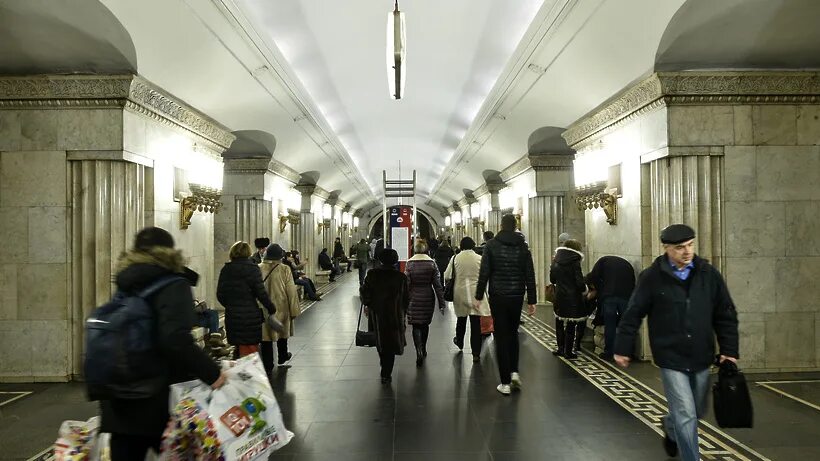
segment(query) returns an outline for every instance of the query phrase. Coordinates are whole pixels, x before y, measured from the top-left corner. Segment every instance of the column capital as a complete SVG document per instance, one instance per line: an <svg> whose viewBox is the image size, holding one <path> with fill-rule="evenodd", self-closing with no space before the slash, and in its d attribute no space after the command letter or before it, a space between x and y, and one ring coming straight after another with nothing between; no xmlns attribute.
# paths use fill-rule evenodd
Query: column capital
<svg viewBox="0 0 820 461"><path fill-rule="evenodd" d="M317 188L317 185L313 184L300 184L292 187L297 191L303 196L309 196L313 195Z"/></svg>
<svg viewBox="0 0 820 461"><path fill-rule="evenodd" d="M573 167L574 153L544 153L546 154L530 155L528 157L530 165L536 171L556 171L572 170Z"/></svg>

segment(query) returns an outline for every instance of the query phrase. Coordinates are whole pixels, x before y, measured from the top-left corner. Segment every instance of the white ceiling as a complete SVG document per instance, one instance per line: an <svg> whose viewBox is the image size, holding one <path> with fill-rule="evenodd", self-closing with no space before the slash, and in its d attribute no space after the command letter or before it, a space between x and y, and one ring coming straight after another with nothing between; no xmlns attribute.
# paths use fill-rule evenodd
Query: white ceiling
<svg viewBox="0 0 820 461"><path fill-rule="evenodd" d="M388 14L393 8L393 0L307 0L297 1L235 0L260 34L275 44L341 141L375 193L379 194L384 169L392 179L398 177L400 161L402 177L407 178L417 169L419 190L423 196L430 192L544 0L518 0L514 2L493 0L415 0L400 2L400 9L406 13L407 34L407 80L404 99L396 102L388 97L386 63L386 27Z"/></svg>

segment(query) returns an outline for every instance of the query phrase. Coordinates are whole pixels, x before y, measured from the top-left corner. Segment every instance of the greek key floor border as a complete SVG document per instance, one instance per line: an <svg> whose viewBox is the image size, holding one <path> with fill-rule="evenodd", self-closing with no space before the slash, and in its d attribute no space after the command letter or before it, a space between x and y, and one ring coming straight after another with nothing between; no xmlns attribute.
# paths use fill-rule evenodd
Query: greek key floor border
<svg viewBox="0 0 820 461"><path fill-rule="evenodd" d="M579 358L571 361L561 357L562 360L584 378L658 434L662 436L661 419L667 412L666 399L660 394L610 363L602 360L588 351L583 350L579 352ZM705 460L734 461L770 460L707 422L699 421L699 439L701 458ZM541 320L534 317L527 317L526 324L520 327L534 339L549 350L555 350L556 344L554 329Z"/></svg>

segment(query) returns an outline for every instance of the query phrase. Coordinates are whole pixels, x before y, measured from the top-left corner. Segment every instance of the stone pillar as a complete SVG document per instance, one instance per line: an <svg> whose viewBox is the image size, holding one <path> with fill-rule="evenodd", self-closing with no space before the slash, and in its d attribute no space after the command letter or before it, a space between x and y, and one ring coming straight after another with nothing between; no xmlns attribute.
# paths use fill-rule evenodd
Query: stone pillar
<svg viewBox="0 0 820 461"><path fill-rule="evenodd" d="M564 231L564 216L568 209L575 204L568 203L568 197L572 184L572 163L573 157L570 153L530 155L530 163L536 174L536 196L529 199L528 208L528 238L533 256L533 260L535 268L537 292L539 300L543 300L545 287L549 282L549 270L558 235Z"/></svg>
<svg viewBox="0 0 820 461"><path fill-rule="evenodd" d="M277 243L273 230L272 203L259 197L241 198L237 197L235 203L236 239L248 242L253 246L254 239L260 237L266 237L270 238L272 243Z"/></svg>
<svg viewBox="0 0 820 461"><path fill-rule="evenodd" d="M314 213L312 211L312 197L317 185L311 185L298 185L294 187L302 196L302 200L300 214L300 224L296 226L298 234L296 241L299 243L295 248L300 251L302 257L302 261L307 263L304 270L308 277L314 278L318 266L317 261L318 252L317 249L317 243L321 241L317 232Z"/></svg>
<svg viewBox="0 0 820 461"><path fill-rule="evenodd" d="M122 161L98 160L73 160L69 154L70 200L69 225L71 239L70 246L70 304L72 336L72 376L77 377L82 375L82 353L84 349L84 321L94 308L110 299L112 292L112 282L118 255L130 248L135 234L145 225L145 210L146 173L144 165Z"/></svg>
<svg viewBox="0 0 820 461"><path fill-rule="evenodd" d="M501 211L499 193L505 186L503 183L487 183L487 187L490 195L490 202L491 208L488 214L487 221L484 229L491 230L495 235L500 229L501 215L502 217Z"/></svg>

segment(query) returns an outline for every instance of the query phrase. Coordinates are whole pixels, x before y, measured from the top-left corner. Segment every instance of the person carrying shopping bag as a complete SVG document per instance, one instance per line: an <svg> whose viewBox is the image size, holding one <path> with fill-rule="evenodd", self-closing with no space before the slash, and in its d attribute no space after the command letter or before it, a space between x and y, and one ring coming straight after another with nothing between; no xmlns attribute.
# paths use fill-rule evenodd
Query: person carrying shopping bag
<svg viewBox="0 0 820 461"><path fill-rule="evenodd" d="M270 374L273 368L273 359L272 342L276 341L277 346L278 366L286 365L292 357L292 353L288 352L288 338L294 334L294 320L301 312L299 297L290 268L281 262L285 252L279 244L272 244L268 248L260 268L265 278L265 286L274 305L279 306L274 317L283 325L283 332L277 332L264 324L262 331L262 358L266 371Z"/></svg>
<svg viewBox="0 0 820 461"><path fill-rule="evenodd" d="M460 243L460 252L452 258L446 269L444 276L447 284L453 283L453 307L457 316L456 331L452 341L459 349L463 349L468 317L470 324L470 344L474 362L480 361L480 355L483 339L481 328L481 317L491 315L486 296L476 307L473 301L481 265L482 257L474 251L476 247L474 240L469 237L464 237Z"/></svg>

